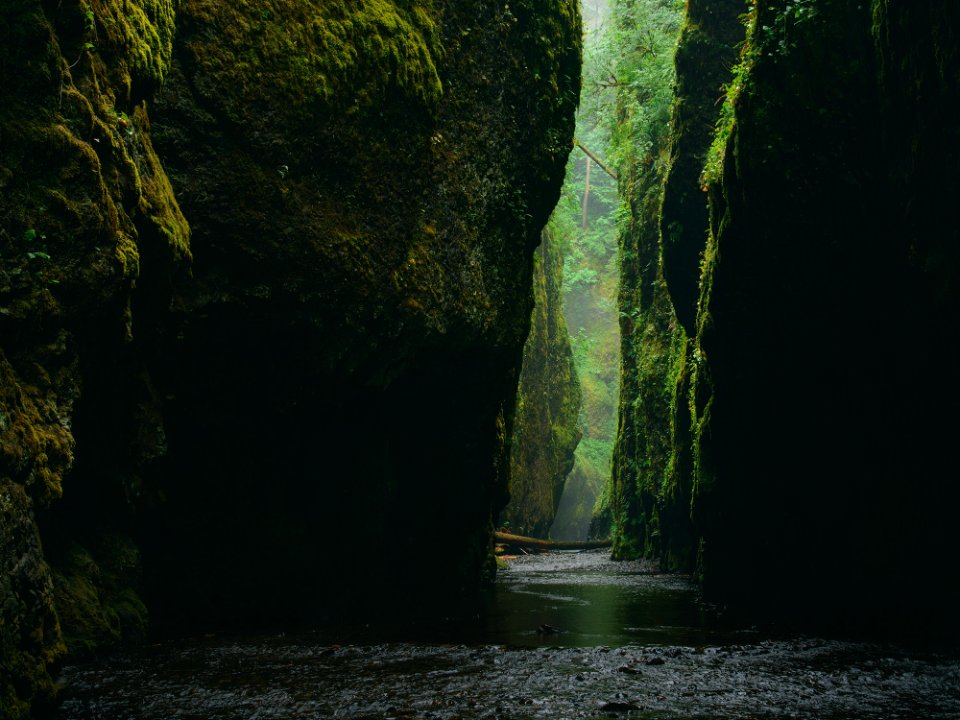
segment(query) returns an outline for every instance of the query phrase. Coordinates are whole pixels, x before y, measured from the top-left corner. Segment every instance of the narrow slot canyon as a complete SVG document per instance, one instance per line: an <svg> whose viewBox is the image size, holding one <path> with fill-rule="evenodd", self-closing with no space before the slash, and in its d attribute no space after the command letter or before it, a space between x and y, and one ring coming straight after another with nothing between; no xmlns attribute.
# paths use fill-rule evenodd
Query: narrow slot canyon
<svg viewBox="0 0 960 720"><path fill-rule="evenodd" d="M960 718L960 583L955 536L960 243L954 209L960 193L960 7L948 0L512 0L264 0L258 3L191 0L4 0L0 5L0 720L464 719L943 719Z"/></svg>

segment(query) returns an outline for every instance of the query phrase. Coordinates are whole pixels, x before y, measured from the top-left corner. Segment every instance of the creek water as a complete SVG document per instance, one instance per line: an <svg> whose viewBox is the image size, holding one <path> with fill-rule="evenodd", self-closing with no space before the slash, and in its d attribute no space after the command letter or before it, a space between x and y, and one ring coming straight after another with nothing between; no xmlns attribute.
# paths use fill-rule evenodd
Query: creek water
<svg viewBox="0 0 960 720"><path fill-rule="evenodd" d="M431 634L420 628L379 637L372 630L343 642L318 634L184 640L119 654L88 665L65 667L61 678L65 685L58 720L225 720L342 718L346 720L440 720L568 718L718 719L815 718L819 719L960 719L960 650L917 650L893 645L802 637L775 637L755 630L719 629L686 577L658 573L646 563L611 563L603 551L532 556L515 559L501 574L485 620L469 627L444 627Z"/></svg>

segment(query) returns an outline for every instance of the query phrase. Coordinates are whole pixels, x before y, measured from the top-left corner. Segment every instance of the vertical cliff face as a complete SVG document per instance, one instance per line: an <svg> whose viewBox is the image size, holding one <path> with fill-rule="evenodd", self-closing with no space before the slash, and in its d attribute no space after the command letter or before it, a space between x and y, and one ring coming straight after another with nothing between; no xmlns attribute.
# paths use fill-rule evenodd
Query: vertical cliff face
<svg viewBox="0 0 960 720"><path fill-rule="evenodd" d="M690 3L677 55L677 96L673 116L671 162L659 219L663 277L670 296L657 316L656 237L642 231L644 211L633 190L636 246L640 264L626 256L622 303L632 344L625 343L624 387L613 499L620 505L618 552L657 554L669 564L699 548L699 571L709 597L756 616L909 632L930 620L957 629L949 611L958 601L950 568L956 551L947 531L958 499L950 453L952 425L946 410L957 402L958 384L946 367L957 344L958 231L949 211L957 190L956 165L960 136L950 113L960 90L955 32L960 11L950 4L846 3L833 0L761 2L746 16L747 40L736 67L728 60L736 44L737 3ZM695 185L708 186L709 239L703 246L705 207ZM727 94L722 112L714 99ZM672 336L678 343L658 354Z"/></svg>
<svg viewBox="0 0 960 720"><path fill-rule="evenodd" d="M64 651L63 636L74 650L94 636L111 640L143 623L143 607L128 580L122 592L110 580L119 574L136 575L137 555L123 552L127 499L137 494L146 460L162 441L151 430L156 407L142 359L151 329L169 294L169 279L189 260L189 232L151 145L145 100L170 68L174 3L45 3L20 1L4 3L0 15L0 714L15 718L33 702L48 698L53 688L45 667Z"/></svg>
<svg viewBox="0 0 960 720"><path fill-rule="evenodd" d="M951 575L956 546L945 532L957 501L948 416L958 397L957 379L943 369L957 343L957 229L948 209L957 189L956 165L960 136L949 112L960 91L960 69L954 37L959 12L952 3L927 3L923 9L882 2L859 5L825 0L805 3L757 3L719 180L711 186L712 233L702 285L695 385L697 470L694 509L701 524L704 580L711 595L746 608L852 625L894 624L906 630L931 618L946 619L958 600ZM909 612L923 606L924 619Z"/></svg>
<svg viewBox="0 0 960 720"><path fill-rule="evenodd" d="M621 283L619 299L621 310L621 379L619 417L611 483L611 505L613 524L613 557L624 559L646 554L661 556L662 548L661 510L674 454L674 439L671 430L671 415L676 403L678 377L685 354L686 338L677 321L662 274L657 218L663 174L663 167L651 169L650 158L661 152L667 124L663 122L658 144L621 172L620 191L630 198L630 221L620 232Z"/></svg>
<svg viewBox="0 0 960 720"><path fill-rule="evenodd" d="M685 16L674 58L676 71L675 100L672 111L670 135L670 165L664 182L662 204L659 217L663 272L678 319L687 335L694 335L699 286L700 260L707 242L708 206L701 178L722 105L724 88L730 79L730 70L736 63L740 44L744 39L744 28L740 17L746 8L743 0L691 0L686 5Z"/></svg>
<svg viewBox="0 0 960 720"><path fill-rule="evenodd" d="M562 495L564 483L574 464L574 453L582 434L578 421L581 403L581 393L574 363L569 334L563 313L561 291L563 267L562 250L553 230L547 229L535 256L534 277L534 307L530 331L524 349L510 454L510 501L501 516L515 532L535 537L546 537L554 520Z"/></svg>
<svg viewBox="0 0 960 720"><path fill-rule="evenodd" d="M663 274L659 218L670 138L669 129L673 67L671 53L680 29L681 11L677 2L635 3L658 22L644 22L644 16L627 16L620 30L626 58L640 36L650 49L634 61L643 83L625 83L619 94L620 123L629 130L621 132L619 191L626 209L619 230L621 277L620 281L621 377L619 414L610 493L615 557L626 558L645 554L664 557L670 565L683 565L683 552L672 547L681 541L683 528L690 525L682 510L684 493L688 494L676 456L680 444L673 433L678 391L686 347L686 336L678 323Z"/></svg>
<svg viewBox="0 0 960 720"><path fill-rule="evenodd" d="M427 533L448 533L437 563L450 571L436 594L439 603L471 594L486 564L490 516L505 503L506 457L521 350L529 322L533 248L559 191L578 93L580 24L573 0L489 8L480 2L238 3L138 1L40 2L17 0L0 9L0 672L0 715L16 717L53 690L45 667L66 649L76 653L145 632L145 595L159 621L218 618L275 621L353 607L411 603L426 593L414 556ZM349 561L328 552L330 540L351 536Z"/></svg>
<svg viewBox="0 0 960 720"><path fill-rule="evenodd" d="M180 3L175 69L158 100L155 137L194 234L193 278L177 288L174 333L161 354L170 399L165 416L170 448L162 489L166 501L151 518L145 540L154 600L166 618L297 618L392 605L409 609L423 599L429 569L432 598L450 608L476 588L488 559L488 527L506 498L507 454L522 347L529 325L533 249L559 191L578 92L580 28L576 3L396 3L271 2L258 7L199 1ZM428 569L413 559L434 536L446 539ZM332 538L350 537L350 555L329 551Z"/></svg>
<svg viewBox="0 0 960 720"><path fill-rule="evenodd" d="M704 185L704 170L723 106L722 99L744 35L742 1L706 2L687 2L674 57L675 85L670 118L657 121L660 142L628 171L632 182L621 189L631 199L631 222L622 233L625 260L621 282L621 324L625 339L619 433L613 482L616 555L627 557L642 554L659 558L666 567L689 570L695 565L697 538L691 518L692 473L690 392L699 278L708 232L708 199ZM661 152L670 156L666 168L649 160Z"/></svg>

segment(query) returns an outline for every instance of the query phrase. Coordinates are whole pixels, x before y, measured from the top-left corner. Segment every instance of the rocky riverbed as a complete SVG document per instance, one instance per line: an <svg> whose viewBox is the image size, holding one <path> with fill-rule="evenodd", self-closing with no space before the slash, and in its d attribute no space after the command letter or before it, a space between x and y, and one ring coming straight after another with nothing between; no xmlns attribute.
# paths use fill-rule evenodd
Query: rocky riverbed
<svg viewBox="0 0 960 720"><path fill-rule="evenodd" d="M170 642L114 656L92 664L65 668L61 680L66 684L58 720L219 720L283 718L366 720L394 718L426 720L608 718L761 719L772 718L862 719L960 718L960 652L807 637L773 637L757 630L719 629L684 577L659 574L643 563L610 563L602 552L518 558L502 575L488 615L478 625L380 629L367 627L333 636L324 632L239 639L211 637Z"/></svg>

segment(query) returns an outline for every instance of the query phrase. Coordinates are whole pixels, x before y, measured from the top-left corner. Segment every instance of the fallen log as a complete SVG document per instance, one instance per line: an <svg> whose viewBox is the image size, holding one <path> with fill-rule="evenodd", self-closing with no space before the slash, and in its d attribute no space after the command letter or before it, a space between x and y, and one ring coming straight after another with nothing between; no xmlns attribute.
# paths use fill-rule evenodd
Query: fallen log
<svg viewBox="0 0 960 720"><path fill-rule="evenodd" d="M557 541L534 538L500 532L494 532L496 542L517 547L544 550L577 550L606 548L612 545L612 540L588 541Z"/></svg>
<svg viewBox="0 0 960 720"><path fill-rule="evenodd" d="M596 155L579 141L575 138L574 142L575 146L579 147L582 151L613 179L618 180L618 175L614 172Z"/></svg>

